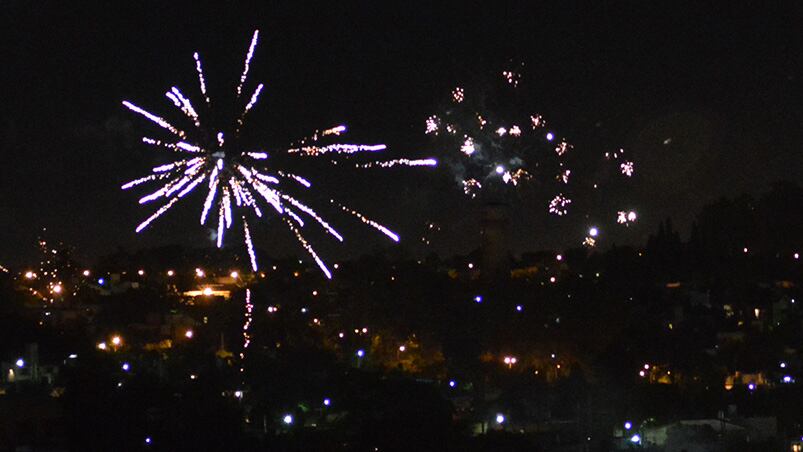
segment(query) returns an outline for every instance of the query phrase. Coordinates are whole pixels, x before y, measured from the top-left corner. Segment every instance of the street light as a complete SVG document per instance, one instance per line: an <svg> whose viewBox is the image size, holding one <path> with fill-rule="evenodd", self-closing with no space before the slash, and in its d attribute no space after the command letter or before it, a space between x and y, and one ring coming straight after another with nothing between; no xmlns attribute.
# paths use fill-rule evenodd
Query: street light
<svg viewBox="0 0 803 452"><path fill-rule="evenodd" d="M23 368L25 365L25 363L23 359L21 358L19 358L15 363L18 368Z"/></svg>
<svg viewBox="0 0 803 452"><path fill-rule="evenodd" d="M282 421L283 419L284 424L289 425L291 425L293 422L293 416L289 414L287 414L283 417Z"/></svg>
<svg viewBox="0 0 803 452"><path fill-rule="evenodd" d="M504 415L500 413L496 415L495 419L497 424L501 424L500 425L504 423L506 419Z"/></svg>

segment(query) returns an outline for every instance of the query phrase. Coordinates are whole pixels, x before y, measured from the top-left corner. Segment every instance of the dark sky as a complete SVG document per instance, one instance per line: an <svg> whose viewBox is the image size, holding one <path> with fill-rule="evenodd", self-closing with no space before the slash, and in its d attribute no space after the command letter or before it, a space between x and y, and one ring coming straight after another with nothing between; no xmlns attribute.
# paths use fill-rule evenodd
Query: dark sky
<svg viewBox="0 0 803 452"><path fill-rule="evenodd" d="M212 99L229 97L254 27L262 32L249 79L267 84L259 105L249 119L244 141L275 149L316 128L347 122L353 141L388 143L388 157L435 155L439 152L423 133L423 121L451 89L474 74L501 70L509 60L525 62L524 80L533 96L533 111L541 113L578 145L577 152L598 152L605 147L624 147L636 161L636 174L628 192L605 194L600 202L605 209L626 202L639 210L641 222L628 230L607 228L604 243L641 243L667 215L686 228L698 208L717 197L760 192L776 179L803 181L802 8L798 2L773 2L753 7L700 6L681 2L528 2L442 5L380 2L289 2L277 7L269 2L82 2L7 0L0 3L0 147L4 162L0 187L0 263L21 263L36 255L35 239L40 227L47 227L52 236L77 247L82 258L92 259L120 248L133 249L171 243L199 246L210 244L211 232L197 224L202 195L193 197L138 236L133 228L152 211L137 204L138 194L120 191L118 187L166 158L138 143L140 135L159 136L157 129L119 105L126 98L170 119L178 116L162 93L174 84L199 102L192 52L201 52ZM477 203L466 200L445 167L435 170L404 170L380 173L338 174L337 169L314 173L322 178L315 197L333 193L398 231L409 248L420 252L419 238L431 220L443 229L433 237L435 250L445 254L468 251L478 244ZM516 250L577 245L590 221L578 212L571 220L551 221L542 204L522 195L511 201L511 239ZM341 216L332 221L345 232L349 247L332 246L321 237L311 236L327 258L336 259L384 245L381 237ZM273 253L299 252L275 221L253 230L259 246ZM241 246L234 236L229 246Z"/></svg>

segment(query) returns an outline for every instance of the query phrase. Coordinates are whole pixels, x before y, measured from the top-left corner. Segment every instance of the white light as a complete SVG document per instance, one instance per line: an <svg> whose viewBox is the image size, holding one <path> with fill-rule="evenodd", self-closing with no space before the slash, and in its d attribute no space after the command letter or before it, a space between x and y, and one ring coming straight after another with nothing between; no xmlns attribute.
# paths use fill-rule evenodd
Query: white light
<svg viewBox="0 0 803 452"><path fill-rule="evenodd" d="M326 406L330 406L331 402L332 401L328 398L325 398L323 401L323 405Z"/></svg>
<svg viewBox="0 0 803 452"><path fill-rule="evenodd" d="M187 330L185 333L185 337L189 339L191 339L194 335L194 334L193 330Z"/></svg>
<svg viewBox="0 0 803 452"><path fill-rule="evenodd" d="M781 362L780 365L781 368L786 368L786 364L785 362Z"/></svg>
<svg viewBox="0 0 803 452"><path fill-rule="evenodd" d="M214 293L213 292L212 288L208 287L205 287L202 292L204 296L210 296Z"/></svg>
<svg viewBox="0 0 803 452"><path fill-rule="evenodd" d="M561 254L559 254L556 256L556 260L561 261L562 261L563 257Z"/></svg>
<svg viewBox="0 0 803 452"><path fill-rule="evenodd" d="M71 354L67 357L70 359L75 359L79 356L76 354Z"/></svg>
<svg viewBox="0 0 803 452"><path fill-rule="evenodd" d="M455 380L450 380L449 382L449 386L453 388L457 385L456 384Z"/></svg>
<svg viewBox="0 0 803 452"><path fill-rule="evenodd" d="M500 174L504 173L504 167L500 165L495 168L495 172L498 174Z"/></svg>
<svg viewBox="0 0 803 452"><path fill-rule="evenodd" d="M230 274L231 278L237 279L239 277L239 273L236 271L232 271Z"/></svg>
<svg viewBox="0 0 803 452"><path fill-rule="evenodd" d="M473 263L469 263L468 266L469 269L473 269L474 268L474 264Z"/></svg>
<svg viewBox="0 0 803 452"><path fill-rule="evenodd" d="M498 425L499 424L503 424L505 421L506 420L504 415L502 414L497 414L495 419Z"/></svg>
<svg viewBox="0 0 803 452"><path fill-rule="evenodd" d="M90 271L88 270L84 270L83 272L83 276L88 276L90 275Z"/></svg>
<svg viewBox="0 0 803 452"><path fill-rule="evenodd" d="M130 369L130 365L128 363L124 363L121 367L123 371L129 371Z"/></svg>
<svg viewBox="0 0 803 452"><path fill-rule="evenodd" d="M145 444L146 444L150 445L152 442L152 438L150 437L146 437L145 440Z"/></svg>
<svg viewBox="0 0 803 452"><path fill-rule="evenodd" d="M474 297L474 301L477 303L481 303L482 301L482 296L478 295Z"/></svg>
<svg viewBox="0 0 803 452"><path fill-rule="evenodd" d="M546 138L548 141L552 141L554 139L554 135L550 132L546 134Z"/></svg>
<svg viewBox="0 0 803 452"><path fill-rule="evenodd" d="M171 277L175 275L175 274L174 270L168 270L167 272L167 276Z"/></svg>
<svg viewBox="0 0 803 452"><path fill-rule="evenodd" d="M205 272L201 269L200 268L196 268L195 271L197 277L203 277L205 276Z"/></svg>
<svg viewBox="0 0 803 452"><path fill-rule="evenodd" d="M589 236L594 237L598 236L599 231L598 230L596 227L591 227L588 232L589 234Z"/></svg>
<svg viewBox="0 0 803 452"><path fill-rule="evenodd" d="M630 438L630 441L633 443L639 443L641 440L641 438L637 433Z"/></svg>
<svg viewBox="0 0 803 452"><path fill-rule="evenodd" d="M234 396L239 399L243 397L243 392L240 390L238 390L234 392Z"/></svg>
<svg viewBox="0 0 803 452"><path fill-rule="evenodd" d="M54 293L58 293L57 294L62 292L62 286L57 284L58 285L53 286L53 289L52 289Z"/></svg>
<svg viewBox="0 0 803 452"><path fill-rule="evenodd" d="M789 375L783 377L783 382L786 383L790 383L792 380L791 376L787 376Z"/></svg>
<svg viewBox="0 0 803 452"><path fill-rule="evenodd" d="M748 388L751 392L752 391L755 389L755 384L753 383L749 383Z"/></svg>
<svg viewBox="0 0 803 452"><path fill-rule="evenodd" d="M361 328L363 329L361 330L363 334L366 334L368 331L368 329L364 327L365 328Z"/></svg>
<svg viewBox="0 0 803 452"><path fill-rule="evenodd" d="M111 341L113 345L118 346L122 343L122 340L120 336L114 336Z"/></svg>
<svg viewBox="0 0 803 452"><path fill-rule="evenodd" d="M517 305L516 308L517 311L520 312L524 309L523 308L521 305Z"/></svg>
<svg viewBox="0 0 803 452"><path fill-rule="evenodd" d="M287 425L289 425L293 423L293 419L292 415L288 414L284 416L282 420Z"/></svg>
<svg viewBox="0 0 803 452"><path fill-rule="evenodd" d="M339 338L344 338L345 334L342 332L338 334Z"/></svg>
<svg viewBox="0 0 803 452"><path fill-rule="evenodd" d="M97 281L99 285L103 285L105 282L104 278L99 278Z"/></svg>
<svg viewBox="0 0 803 452"><path fill-rule="evenodd" d="M143 276L145 272L143 271L145 270L139 269L141 270L137 270L139 271L137 272L139 276Z"/></svg>
<svg viewBox="0 0 803 452"><path fill-rule="evenodd" d="M651 367L650 366L649 364L644 364L644 366L643 366L645 370L647 370Z"/></svg>
<svg viewBox="0 0 803 452"><path fill-rule="evenodd" d="M797 259L795 260L799 259L799 253L794 253L793 257L795 258L793 259Z"/></svg>
<svg viewBox="0 0 803 452"><path fill-rule="evenodd" d="M32 279L37 275L31 271L27 271L25 274L25 278L28 279Z"/></svg>
<svg viewBox="0 0 803 452"><path fill-rule="evenodd" d="M106 350L107 348L107 344L105 342L101 342L97 344L97 348L100 350Z"/></svg>
<svg viewBox="0 0 803 452"><path fill-rule="evenodd" d="M407 348L403 345L399 346L399 352L404 352L406 349Z"/></svg>
<svg viewBox="0 0 803 452"><path fill-rule="evenodd" d="M15 363L17 367L22 368L25 366L25 363L23 359L21 358L19 358Z"/></svg>
<svg viewBox="0 0 803 452"><path fill-rule="evenodd" d="M551 277L549 278L551 279L549 279L551 283L555 283L556 282L556 278L553 276Z"/></svg>
<svg viewBox="0 0 803 452"><path fill-rule="evenodd" d="M632 426L631 422L628 421L624 423L624 427L626 430L630 430L632 427Z"/></svg>
<svg viewBox="0 0 803 452"><path fill-rule="evenodd" d="M639 375L640 377L644 377L646 375L644 371L642 369L640 372L639 370Z"/></svg>
<svg viewBox="0 0 803 452"><path fill-rule="evenodd" d="M356 355L361 358L362 357L363 357L365 353L364 350L361 349L356 352Z"/></svg>

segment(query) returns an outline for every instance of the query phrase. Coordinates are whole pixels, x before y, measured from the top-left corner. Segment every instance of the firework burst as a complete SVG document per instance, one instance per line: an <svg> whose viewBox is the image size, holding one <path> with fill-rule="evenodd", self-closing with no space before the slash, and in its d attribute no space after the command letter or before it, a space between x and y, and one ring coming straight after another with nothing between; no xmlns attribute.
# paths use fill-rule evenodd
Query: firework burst
<svg viewBox="0 0 803 452"><path fill-rule="evenodd" d="M573 144L549 126L543 115L532 112L522 93L522 64L472 84L454 88L435 114L428 116L425 122L425 132L444 149L443 161L452 169L461 188L470 198L485 197L497 198L524 187L536 187L543 196L546 210L549 214L563 217L573 208L586 203L573 203L573 198L585 188L597 190L601 184L596 173L607 174L613 172L625 180L633 176L635 170L634 162L624 157L625 152L621 149L594 155L576 150ZM617 222L626 226L636 221L636 213L631 212L617 212ZM595 246L595 237L586 237L585 246Z"/></svg>
<svg viewBox="0 0 803 452"><path fill-rule="evenodd" d="M331 278L331 273L301 231L308 219L341 243L344 237L308 205L286 192L285 187L309 189L313 184L300 175L276 169L266 171L262 162L277 154L301 158L322 156L347 158L358 153L373 154L386 149L385 145L343 144L321 144L322 140L336 137L346 132L346 127L342 125L318 131L289 148L274 154L258 150L244 150L237 146L239 135L247 116L257 103L265 85L259 83L246 97L248 76L259 36L258 30L253 34L235 91L236 101L242 106L240 114L234 118L232 125L217 128L207 123L189 98L176 87L172 87L164 94L182 114L185 126L181 127L126 100L122 104L166 131L170 138L162 139L143 137L142 141L147 145L174 152L178 157L172 162L153 168L149 175L131 181L121 186L124 190L152 182L163 184L157 190L140 198L140 205L160 200L163 204L135 229L140 232L173 207L183 198L200 186L207 190L200 216L202 226L215 221L217 247L222 247L225 233L232 228L236 217L232 210L240 209L243 226L243 238L254 271L258 266L246 214L261 218L265 208L280 216L301 245L312 257L327 277ZM438 163L432 159L397 159L353 165L359 168L389 168L397 166L434 166ZM209 95L200 57L196 51L193 55L205 112L210 112L213 104ZM337 204L340 209L358 218L362 222L398 242L398 236L386 227L343 205Z"/></svg>

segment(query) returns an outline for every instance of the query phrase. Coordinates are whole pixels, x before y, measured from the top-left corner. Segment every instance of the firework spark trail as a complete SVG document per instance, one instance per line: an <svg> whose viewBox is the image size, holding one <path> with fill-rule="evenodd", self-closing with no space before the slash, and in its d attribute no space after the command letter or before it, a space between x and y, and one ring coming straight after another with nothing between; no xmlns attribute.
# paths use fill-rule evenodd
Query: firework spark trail
<svg viewBox="0 0 803 452"><path fill-rule="evenodd" d="M351 209L341 204L337 203L333 200L329 201L338 205L343 211L348 213L356 217L361 221L366 224L376 229L394 241L399 243L399 236L384 226L366 217L358 211Z"/></svg>
<svg viewBox="0 0 803 452"><path fill-rule="evenodd" d="M372 162L364 164L357 164L356 167L361 168L371 168L375 167L386 168L390 168L396 166L406 166L410 167L423 166L437 166L437 161L434 159L397 159L393 160L377 162Z"/></svg>
<svg viewBox="0 0 803 452"><path fill-rule="evenodd" d="M186 133L183 131L178 129L173 126L168 122L162 118L158 116L152 114L128 101L123 101L122 104L129 109L145 117L161 127L167 130L183 139L186 137Z"/></svg>
<svg viewBox="0 0 803 452"><path fill-rule="evenodd" d="M244 240L249 256L252 268L253 271L257 271L258 267L252 240L249 229L247 221L244 216L242 218L244 230Z"/></svg>
<svg viewBox="0 0 803 452"><path fill-rule="evenodd" d="M307 241L296 227L290 221L285 218L284 221L288 225L289 229L293 232L299 242L302 246L311 256L328 279L331 279L332 277L331 273L324 263L317 254L311 245Z"/></svg>
<svg viewBox="0 0 803 452"><path fill-rule="evenodd" d="M266 151L236 151L240 129L246 116L257 103L265 85L259 83L239 116L235 118L235 131L225 137L221 129L208 128L189 98L174 86L164 94L194 127L189 127L190 134L161 117L149 112L126 100L122 102L125 107L173 134L172 139L142 138L144 144L184 154L180 159L152 168L151 174L124 184L121 189L129 189L151 181L160 181L164 184L155 191L140 198L140 205L162 198L167 202L135 229L140 232L201 184L207 188L199 223L205 225L211 212L217 211L217 225L216 246L222 247L226 230L234 224L233 209L251 209L258 218L263 216L260 207L263 201L272 206L328 278L331 274L317 253L297 228L305 226L300 214L308 215L338 241L343 242L343 236L312 208L294 197L283 192L284 183L294 183L309 189L312 185L307 179L299 175L278 170L273 174L264 173L251 165L271 157ZM284 150L285 154L300 156L341 155L346 158L355 153L372 153L385 150L385 144L318 144L320 138L338 136L346 132L346 126L338 125L327 129L316 130L313 135ZM372 162L360 166L364 167L391 168L395 166L434 166L438 163L433 159L396 159L383 162ZM250 70L250 65L258 42L259 30L252 37L236 89L236 97L240 98ZM399 237L384 226L353 210L339 205L343 210L396 241ZM258 266L249 224L243 212L243 237L254 272ZM195 52L193 56L201 93L208 108L211 104L199 54Z"/></svg>
<svg viewBox="0 0 803 452"><path fill-rule="evenodd" d="M199 81L200 90L204 98L207 105L211 105L211 101L207 93L206 87L201 61L198 52L195 52L193 55L196 65L196 71L198 75Z"/></svg>
<svg viewBox="0 0 803 452"><path fill-rule="evenodd" d="M159 209L150 217L143 222L136 228L136 232L138 233L147 227L150 223L163 214L168 210L177 202L179 198L175 197L166 204Z"/></svg>
<svg viewBox="0 0 803 452"><path fill-rule="evenodd" d="M345 154L351 154L361 152L371 152L382 151L386 149L386 146L382 144L376 145L337 144L320 147L316 146L308 146L297 148L288 149L288 153L292 154L296 153L308 156L317 156L330 153Z"/></svg>
<svg viewBox="0 0 803 452"><path fill-rule="evenodd" d="M245 59L243 71L236 89L237 97L241 97L243 84L245 83L250 67L250 62L253 56L258 40L259 30L255 30Z"/></svg>
<svg viewBox="0 0 803 452"><path fill-rule="evenodd" d="M242 328L243 332L243 350L239 355L241 360L244 360L246 352L251 342L251 335L249 331L252 321L253 305L251 301L251 293L250 289L246 289L245 309L244 316L244 323ZM244 363L241 362L240 372L244 372Z"/></svg>

